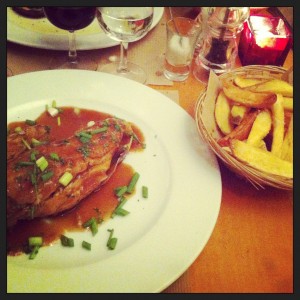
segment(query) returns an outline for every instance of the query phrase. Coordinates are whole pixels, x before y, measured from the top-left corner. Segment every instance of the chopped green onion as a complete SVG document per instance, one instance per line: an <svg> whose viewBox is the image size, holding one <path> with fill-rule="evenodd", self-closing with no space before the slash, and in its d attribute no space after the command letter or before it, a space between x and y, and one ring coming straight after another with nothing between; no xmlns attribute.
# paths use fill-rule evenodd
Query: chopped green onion
<svg viewBox="0 0 300 300"><path fill-rule="evenodd" d="M61 119L59 115L57 118L57 123L59 127L61 124Z"/></svg>
<svg viewBox="0 0 300 300"><path fill-rule="evenodd" d="M93 236L96 235L97 231L98 233L98 225L96 221L96 219L94 223L93 221L90 227L91 231Z"/></svg>
<svg viewBox="0 0 300 300"><path fill-rule="evenodd" d="M41 142L34 138L33 139L32 137L31 142L33 145L34 146L38 146L43 144L46 142Z"/></svg>
<svg viewBox="0 0 300 300"><path fill-rule="evenodd" d="M102 132L106 132L108 128L106 125L105 127L97 128L99 129L91 130L90 133L92 135L97 134Z"/></svg>
<svg viewBox="0 0 300 300"><path fill-rule="evenodd" d="M31 173L30 176L32 185L36 185L37 183L37 178L35 173Z"/></svg>
<svg viewBox="0 0 300 300"><path fill-rule="evenodd" d="M117 242L117 238L113 237L115 238L111 238L108 244L108 248L111 250L114 250L116 246Z"/></svg>
<svg viewBox="0 0 300 300"><path fill-rule="evenodd" d="M115 193L115 194L117 197L121 197L122 195L126 193L127 189L127 186L121 186L114 189Z"/></svg>
<svg viewBox="0 0 300 300"><path fill-rule="evenodd" d="M148 198L148 187L146 186L142 186L142 194L143 198Z"/></svg>
<svg viewBox="0 0 300 300"><path fill-rule="evenodd" d="M62 246L69 247L74 247L74 239L68 237L64 235L61 235L60 238Z"/></svg>
<svg viewBox="0 0 300 300"><path fill-rule="evenodd" d="M118 208L114 211L114 215L125 216L129 214L129 211L126 210L122 208Z"/></svg>
<svg viewBox="0 0 300 300"><path fill-rule="evenodd" d="M117 238L113 237L112 238L114 231L114 229L108 229L108 230L110 233L108 240L106 246L107 244L107 246L110 250L114 250L116 246L117 242Z"/></svg>
<svg viewBox="0 0 300 300"><path fill-rule="evenodd" d="M127 187L127 193L132 193L137 182L140 176L139 173L135 172L133 175L129 184Z"/></svg>
<svg viewBox="0 0 300 300"><path fill-rule="evenodd" d="M129 211L126 210L122 208L127 201L127 199L126 198L122 196L120 202L113 212L111 216L112 219L115 215L123 216L127 216L125 215L129 214Z"/></svg>
<svg viewBox="0 0 300 300"><path fill-rule="evenodd" d="M43 238L40 236L33 236L28 238L28 243L30 247L38 246L42 246L43 242Z"/></svg>
<svg viewBox="0 0 300 300"><path fill-rule="evenodd" d="M90 227L93 221L94 223L95 219L96 218L90 218L90 219L85 222L84 222L82 226L85 228Z"/></svg>
<svg viewBox="0 0 300 300"><path fill-rule="evenodd" d="M48 180L52 177L54 173L51 171L50 171L46 173L41 176L43 181L44 181L44 182Z"/></svg>
<svg viewBox="0 0 300 300"><path fill-rule="evenodd" d="M33 151L32 153L31 151L30 158L31 161L36 161L36 156L38 153L38 151Z"/></svg>
<svg viewBox="0 0 300 300"><path fill-rule="evenodd" d="M48 164L48 162L44 156L40 157L37 161L36 159L36 165L41 169L39 170L43 171L47 168Z"/></svg>
<svg viewBox="0 0 300 300"><path fill-rule="evenodd" d="M57 107L56 100L53 100L52 103L52 107L55 108Z"/></svg>
<svg viewBox="0 0 300 300"><path fill-rule="evenodd" d="M86 132L83 131L78 133L75 135L82 137L88 138L88 139L92 138L92 135Z"/></svg>
<svg viewBox="0 0 300 300"><path fill-rule="evenodd" d="M82 241L82 247L88 250L91 250L91 244L85 241Z"/></svg>
<svg viewBox="0 0 300 300"><path fill-rule="evenodd" d="M25 122L26 124L31 126L36 125L36 121L30 120L27 119Z"/></svg>
<svg viewBox="0 0 300 300"><path fill-rule="evenodd" d="M91 218L82 225L85 228L89 227L91 231L93 236L96 235L97 231L98 233L98 224L95 218L93 217Z"/></svg>
<svg viewBox="0 0 300 300"><path fill-rule="evenodd" d="M50 157L51 159L56 161L60 161L60 159L57 153L52 153L54 152L50 153Z"/></svg>
<svg viewBox="0 0 300 300"><path fill-rule="evenodd" d="M69 172L66 172L60 177L59 182L60 183L64 186L67 186L71 181L73 179L73 175Z"/></svg>
<svg viewBox="0 0 300 300"><path fill-rule="evenodd" d="M19 126L17 127L13 130L17 133L19 133L23 131L21 127Z"/></svg>
<svg viewBox="0 0 300 300"><path fill-rule="evenodd" d="M35 164L34 162L20 161L21 162L17 162L16 165L19 166L31 166Z"/></svg>
<svg viewBox="0 0 300 300"><path fill-rule="evenodd" d="M27 141L22 138L22 141L23 143L26 147L27 148L30 150L31 148Z"/></svg>
<svg viewBox="0 0 300 300"><path fill-rule="evenodd" d="M34 259L38 253L40 246L34 246L30 254L29 255L29 259Z"/></svg>

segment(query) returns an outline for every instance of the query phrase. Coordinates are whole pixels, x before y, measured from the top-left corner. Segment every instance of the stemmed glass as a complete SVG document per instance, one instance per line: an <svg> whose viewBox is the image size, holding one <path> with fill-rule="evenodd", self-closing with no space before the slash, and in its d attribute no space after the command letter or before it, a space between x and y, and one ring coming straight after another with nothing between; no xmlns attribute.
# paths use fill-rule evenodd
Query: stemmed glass
<svg viewBox="0 0 300 300"><path fill-rule="evenodd" d="M53 58L50 63L50 69L74 69L97 70L97 63L91 59L86 57L84 58L77 56L76 43L76 38L75 31L86 27L91 24L95 17L96 9L97 8L88 6L84 7L66 7L45 6L43 9L46 17L50 23L57 27L68 31L69 42L69 46L68 57L62 58Z"/></svg>
<svg viewBox="0 0 300 300"><path fill-rule="evenodd" d="M112 39L120 42L120 58L119 62L115 62L104 65L103 67L99 66L98 69L100 71L117 75L137 81L141 83L145 83L147 78L145 71L139 66L128 61L127 59L128 43L139 39L146 35L149 30L152 23L154 8L152 7L97 7L96 12L96 16L100 26L107 35Z"/></svg>

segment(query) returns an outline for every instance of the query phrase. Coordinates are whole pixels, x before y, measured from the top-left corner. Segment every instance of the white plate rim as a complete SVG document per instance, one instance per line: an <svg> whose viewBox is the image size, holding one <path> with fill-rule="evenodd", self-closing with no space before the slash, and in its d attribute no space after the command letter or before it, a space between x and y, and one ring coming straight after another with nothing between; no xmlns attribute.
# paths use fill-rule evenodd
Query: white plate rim
<svg viewBox="0 0 300 300"><path fill-rule="evenodd" d="M29 31L19 26L10 20L9 16L11 12L11 7L7 7L7 40L21 45L44 49L55 50L68 50L68 40L67 35L63 36L54 34L44 34L39 32L33 31ZM111 47L119 44L119 42L111 39L104 34L99 27L99 34L77 35L76 41L77 50L91 50ZM154 7L154 11L153 22L149 30L151 30L158 24L162 17L164 12L164 7ZM39 19L32 19L32 22L39 22ZM92 23L90 26L96 22L96 18Z"/></svg>
<svg viewBox="0 0 300 300"><path fill-rule="evenodd" d="M57 269L40 268L39 259L32 261L24 260L24 255L19 258L7 257L7 284L8 292L141 292L160 292L176 280L193 262L199 255L210 238L218 217L221 201L221 193L222 189L220 172L216 158L212 151L199 139L194 120L182 109L168 98L157 91L133 81L100 72L65 70L54 70L52 71L40 71L15 76L8 79L7 88L8 114L14 107L18 107L19 98L26 102L26 97L34 97L35 93L45 89L45 96L55 97L61 93L65 97L68 92L80 93L78 83L93 89L92 93L106 88L111 93L119 94L127 104L131 102L134 95L139 99L139 104L147 107L147 111L136 108L133 115L141 113L138 117L151 124L153 120L148 111L156 110L155 121L155 126L164 126L159 133L162 142L167 151L171 171L172 183L169 191L173 199L166 199L162 213L145 235L134 241L133 245L107 256L96 263ZM169 112L168 121L172 125L167 128L164 113L167 109ZM120 102L107 104L127 110ZM57 246L46 247L45 254L54 250ZM174 144L178 140L182 140L182 144L179 148ZM183 179L185 191L178 185ZM70 83L70 88L66 88L66 77ZM118 91L110 91L114 86L118 86ZM52 93L55 85L58 91ZM23 96L26 89L29 95ZM102 99L98 103L109 101ZM115 223L116 229L121 224ZM62 91L63 85L67 91ZM175 135L175 140L169 134ZM183 151L189 151L187 156ZM49 288L49 279L52 283ZM96 283L103 284L97 287ZM39 255L43 256L43 250ZM181 198L185 200L183 204Z"/></svg>

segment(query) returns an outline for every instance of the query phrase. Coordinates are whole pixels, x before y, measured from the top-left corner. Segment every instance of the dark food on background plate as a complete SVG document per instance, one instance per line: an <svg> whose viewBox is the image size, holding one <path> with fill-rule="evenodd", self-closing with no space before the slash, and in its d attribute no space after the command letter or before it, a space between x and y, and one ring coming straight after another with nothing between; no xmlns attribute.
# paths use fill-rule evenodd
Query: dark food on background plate
<svg viewBox="0 0 300 300"><path fill-rule="evenodd" d="M95 122L92 126L76 131L74 135L66 139L54 142L49 139L47 127L40 125L26 125L23 134L9 133L7 139L7 226L11 227L20 220L55 215L71 209L83 199L106 183L115 170L117 166L125 157L130 149L133 138L133 131L131 125L127 122L117 118L111 117L104 120ZM33 148L24 141L31 141L36 142ZM39 134L32 138L34 132ZM22 146L16 148L16 143Z"/></svg>
<svg viewBox="0 0 300 300"><path fill-rule="evenodd" d="M30 18L36 18L34 19L40 18L44 18L45 16L43 9L43 7L38 7L40 6L35 7L31 6L27 6L21 7L16 6L11 8L17 13L25 17Z"/></svg>

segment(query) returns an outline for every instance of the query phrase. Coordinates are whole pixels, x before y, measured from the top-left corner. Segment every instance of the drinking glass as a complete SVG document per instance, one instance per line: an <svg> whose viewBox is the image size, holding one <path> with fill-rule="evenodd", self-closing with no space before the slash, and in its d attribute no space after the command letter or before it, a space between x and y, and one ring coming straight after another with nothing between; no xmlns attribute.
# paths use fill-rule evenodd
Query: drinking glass
<svg viewBox="0 0 300 300"><path fill-rule="evenodd" d="M127 59L128 43L139 39L146 35L150 28L153 18L153 7L97 7L96 12L96 16L100 26L107 35L112 39L120 42L120 58L119 62L108 63L102 67L99 66L98 70L100 71L117 75L137 81L141 83L145 83L147 78L145 71L139 66L128 61Z"/></svg>
<svg viewBox="0 0 300 300"><path fill-rule="evenodd" d="M75 31L86 27L91 24L95 17L96 8L87 6L85 7L67 7L45 6L43 8L46 18L55 26L61 29L68 31L69 43L68 57L64 58L53 58L50 63L50 69L72 69L97 70L97 63L91 59L86 57L84 58L78 57L77 53L76 44L76 38Z"/></svg>

